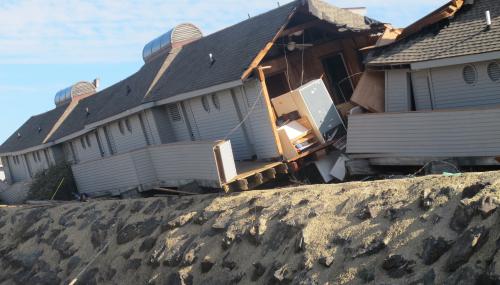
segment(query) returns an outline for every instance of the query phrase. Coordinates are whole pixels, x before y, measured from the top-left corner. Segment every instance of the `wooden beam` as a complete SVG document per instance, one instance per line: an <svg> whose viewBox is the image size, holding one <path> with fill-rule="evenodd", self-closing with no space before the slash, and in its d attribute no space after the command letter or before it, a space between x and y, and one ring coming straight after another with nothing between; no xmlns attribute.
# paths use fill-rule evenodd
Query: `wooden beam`
<svg viewBox="0 0 500 285"><path fill-rule="evenodd" d="M266 45L257 55L251 63L249 67L245 70L240 80L244 80L248 78L252 73L256 69L272 47L277 39L280 38L281 34L295 14L296 14L297 10L297 8L295 8L290 14L288 18L277 33L270 42L266 44Z"/></svg>
<svg viewBox="0 0 500 285"><path fill-rule="evenodd" d="M321 23L323 21L321 20L317 19L292 27L287 29L282 32L281 33L280 37L284 37L295 33L301 31L303 31L310 28L315 26Z"/></svg>
<svg viewBox="0 0 500 285"><path fill-rule="evenodd" d="M266 170L263 174L263 176L269 180L272 180L276 178L276 175L277 171L273 168Z"/></svg>
<svg viewBox="0 0 500 285"><path fill-rule="evenodd" d="M277 120L276 115L272 106L270 98L268 93L264 72L262 67L258 67L260 68L257 68L262 90L262 95L264 99L266 106L266 110L267 108L272 131L274 136L277 149L280 156L284 155L283 154L283 151L279 136L276 127L276 122Z"/></svg>
<svg viewBox="0 0 500 285"><path fill-rule="evenodd" d="M287 174L289 173L289 169L287 164L283 163L279 165L275 167L275 168L277 172L277 173L282 174Z"/></svg>
<svg viewBox="0 0 500 285"><path fill-rule="evenodd" d="M240 179L236 181L236 184L238 188L238 190L243 191L249 190L248 184L249 186L249 184L247 179Z"/></svg>

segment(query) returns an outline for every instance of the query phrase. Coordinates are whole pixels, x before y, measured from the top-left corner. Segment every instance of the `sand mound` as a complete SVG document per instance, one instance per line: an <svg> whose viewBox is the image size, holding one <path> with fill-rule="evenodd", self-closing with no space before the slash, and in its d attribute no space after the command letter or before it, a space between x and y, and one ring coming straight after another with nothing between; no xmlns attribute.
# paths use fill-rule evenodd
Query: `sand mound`
<svg viewBox="0 0 500 285"><path fill-rule="evenodd" d="M499 217L495 210L499 198L500 172L465 174L459 177L428 176L422 178L301 187L269 191L257 191L227 195L209 195L178 198L163 198L75 203L51 207L32 207L0 208L0 284L67 284L77 277L77 284L475 284L494 284L500 280L500 256L496 242L500 235Z"/></svg>

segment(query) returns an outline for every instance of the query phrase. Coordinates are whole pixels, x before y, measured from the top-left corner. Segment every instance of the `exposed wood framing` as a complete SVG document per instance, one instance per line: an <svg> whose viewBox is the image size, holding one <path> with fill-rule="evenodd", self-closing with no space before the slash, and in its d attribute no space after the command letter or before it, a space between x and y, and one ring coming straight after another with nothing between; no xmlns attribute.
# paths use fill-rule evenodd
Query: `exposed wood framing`
<svg viewBox="0 0 500 285"><path fill-rule="evenodd" d="M274 180L279 175L289 174L289 169L286 163L276 162L278 163L273 163L261 168L250 171L238 176L236 180L230 183L223 186L224 192L232 192L245 191L253 189L267 182Z"/></svg>
<svg viewBox="0 0 500 285"><path fill-rule="evenodd" d="M248 78L254 71L259 65L264 58L272 47L277 39L281 37L281 33L283 32L290 21L296 13L298 9L294 9L290 14L286 22L285 23L280 29L269 43L267 43L265 47L259 52L250 65L244 72L240 80L244 80Z"/></svg>
<svg viewBox="0 0 500 285"><path fill-rule="evenodd" d="M318 19L316 20L310 21L303 24L298 25L285 30L282 32L281 33L280 37L284 37L295 33L301 31L308 29L317 25L321 23L323 21Z"/></svg>
<svg viewBox="0 0 500 285"><path fill-rule="evenodd" d="M448 3L442 6L436 10L404 29L400 36L396 40L400 40L420 31L422 29L428 26L436 23L444 19L450 18L457 12L461 9L464 4L465 0L453 0Z"/></svg>
<svg viewBox="0 0 500 285"><path fill-rule="evenodd" d="M264 99L270 122L272 131L274 136L277 149L280 156L283 154L283 151L281 143L276 127L276 119L277 121L276 115L272 106L271 101L269 96L264 73L263 68L264 67L261 67L257 68L259 76L259 80L261 84L262 91L262 95Z"/></svg>

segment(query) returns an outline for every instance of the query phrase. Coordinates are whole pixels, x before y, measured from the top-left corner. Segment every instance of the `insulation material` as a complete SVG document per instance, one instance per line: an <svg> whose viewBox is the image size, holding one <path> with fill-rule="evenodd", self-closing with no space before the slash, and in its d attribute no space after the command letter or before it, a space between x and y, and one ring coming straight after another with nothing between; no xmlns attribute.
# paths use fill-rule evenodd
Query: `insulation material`
<svg viewBox="0 0 500 285"><path fill-rule="evenodd" d="M385 76L384 72L372 71L367 71L363 73L363 74L351 98L352 102L372 112L380 113L385 111Z"/></svg>

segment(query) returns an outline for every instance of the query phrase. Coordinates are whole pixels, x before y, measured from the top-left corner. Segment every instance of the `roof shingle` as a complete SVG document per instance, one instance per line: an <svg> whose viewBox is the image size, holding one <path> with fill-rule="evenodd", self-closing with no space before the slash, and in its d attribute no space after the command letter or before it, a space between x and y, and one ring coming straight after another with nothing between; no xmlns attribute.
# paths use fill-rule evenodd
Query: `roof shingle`
<svg viewBox="0 0 500 285"><path fill-rule="evenodd" d="M451 20L445 20L426 28L418 33L414 34L391 45L376 50L370 53L366 61L370 65L395 65L461 56L491 52L500 50L500 1L496 0L475 0L472 6L464 6ZM490 30L486 31L485 11L491 11L493 23Z"/></svg>

